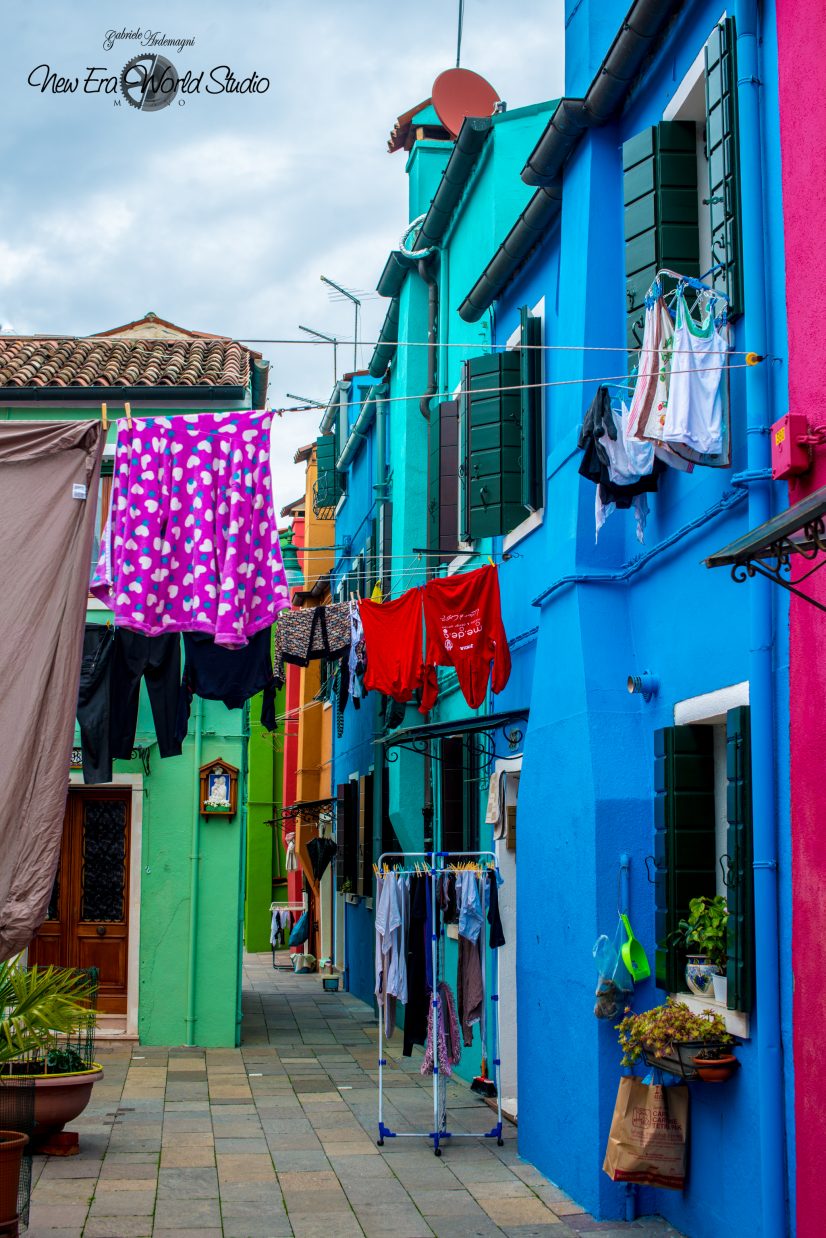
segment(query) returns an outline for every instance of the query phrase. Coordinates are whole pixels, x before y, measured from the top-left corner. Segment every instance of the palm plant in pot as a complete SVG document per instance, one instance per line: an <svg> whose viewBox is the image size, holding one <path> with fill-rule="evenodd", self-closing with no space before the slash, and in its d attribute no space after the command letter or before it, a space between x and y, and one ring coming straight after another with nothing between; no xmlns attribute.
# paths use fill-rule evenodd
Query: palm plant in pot
<svg viewBox="0 0 826 1238"><path fill-rule="evenodd" d="M713 989L715 999L725 1004L727 997L727 982L726 975L727 961L729 912L725 898L719 894L713 897L701 896L690 900L688 918L680 920L670 939L686 949L686 982L690 991L700 997L708 997Z"/></svg>
<svg viewBox="0 0 826 1238"><path fill-rule="evenodd" d="M102 1074L100 1067L86 1060L81 1050L85 1043L90 1045L96 1014L89 1004L95 983L88 973L57 967L23 967L19 958L0 963L0 1087L8 1080L33 1080L35 1092L35 1142L39 1143L82 1111L89 1099L93 1085Z"/></svg>

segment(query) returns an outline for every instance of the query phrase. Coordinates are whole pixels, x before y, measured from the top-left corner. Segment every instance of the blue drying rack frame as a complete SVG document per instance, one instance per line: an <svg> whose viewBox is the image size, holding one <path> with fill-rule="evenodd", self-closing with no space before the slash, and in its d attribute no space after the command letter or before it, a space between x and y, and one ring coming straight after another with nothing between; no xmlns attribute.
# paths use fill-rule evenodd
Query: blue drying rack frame
<svg viewBox="0 0 826 1238"><path fill-rule="evenodd" d="M379 1004L378 1075L378 1135L377 1144L380 1148L388 1138L424 1138L432 1141L435 1156L442 1156L442 1143L461 1138L477 1138L496 1139L498 1146L503 1146L499 1043L498 951L485 944L485 932L483 927L483 970L487 956L491 955L491 984L485 987L485 1002L490 1004L486 1026L492 1029L492 1063L496 1090L497 1120L494 1127L484 1132L453 1132L447 1129L447 1112L440 1093L446 1086L446 1080L439 1068L438 1047L440 1005L435 996L436 986L442 978L439 974L439 937L446 933L442 923L439 934L431 933L431 955L433 982L431 1036L433 1055L433 1129L429 1131L394 1131L384 1123L384 1070L388 1063L384 1055L385 1033L384 1006ZM390 876L412 876L426 874L430 877L431 923L436 925L436 887L439 876L454 871L450 861L477 864L481 873L491 867L498 873L495 853L491 851L461 852L430 851L426 852L385 852L379 857L378 866L380 874L386 865Z"/></svg>

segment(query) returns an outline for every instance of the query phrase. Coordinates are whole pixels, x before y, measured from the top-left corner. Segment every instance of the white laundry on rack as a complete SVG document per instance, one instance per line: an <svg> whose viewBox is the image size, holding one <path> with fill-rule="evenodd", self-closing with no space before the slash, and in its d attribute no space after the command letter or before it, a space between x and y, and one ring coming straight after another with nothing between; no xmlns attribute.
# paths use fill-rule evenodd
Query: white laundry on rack
<svg viewBox="0 0 826 1238"><path fill-rule="evenodd" d="M459 915L458 935L472 942L478 941L482 929L484 916L480 895L477 875L475 871L463 871L458 874L456 880L456 896Z"/></svg>
<svg viewBox="0 0 826 1238"><path fill-rule="evenodd" d="M385 1034L389 1039L395 1029L396 1002L406 1004L408 995L407 980L407 928L409 917L409 884L406 877L386 873L378 882L375 923L376 939L376 995L379 1005L383 1007Z"/></svg>

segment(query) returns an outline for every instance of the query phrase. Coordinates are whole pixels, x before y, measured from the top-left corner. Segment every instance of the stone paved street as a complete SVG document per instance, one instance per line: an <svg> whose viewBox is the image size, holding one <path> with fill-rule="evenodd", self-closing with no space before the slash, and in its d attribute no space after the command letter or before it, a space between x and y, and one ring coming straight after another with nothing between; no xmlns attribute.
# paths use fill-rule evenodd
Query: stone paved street
<svg viewBox="0 0 826 1238"><path fill-rule="evenodd" d="M370 1238L456 1238L547 1235L558 1238L590 1234L680 1238L661 1220L599 1224L516 1154L516 1130L506 1124L504 1148L491 1141L458 1141L438 1160L425 1141L390 1139L382 1150L376 1147L376 1023L371 1009L349 995L322 993L319 977L272 971L269 954L245 959L244 1042L242 1050L163 1049L102 1043L98 1052L106 1077L95 1089L92 1104L76 1125L82 1139L80 1156L36 1161L29 1238L288 1238L345 1238L363 1234ZM399 1129L423 1129L432 1117L431 1088L418 1072L418 1061L400 1059L401 1037L397 1036L388 1074L387 1123ZM490 1128L493 1114L462 1082L450 1087L451 1128L478 1131Z"/></svg>

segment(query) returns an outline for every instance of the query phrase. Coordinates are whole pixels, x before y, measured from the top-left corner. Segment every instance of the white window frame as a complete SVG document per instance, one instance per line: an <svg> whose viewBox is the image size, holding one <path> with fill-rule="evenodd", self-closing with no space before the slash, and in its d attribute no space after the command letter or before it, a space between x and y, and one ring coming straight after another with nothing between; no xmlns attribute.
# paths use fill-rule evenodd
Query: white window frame
<svg viewBox="0 0 826 1238"><path fill-rule="evenodd" d="M677 702L674 707L673 715L674 725L708 725L717 728L724 727L728 710L749 704L749 681L742 682ZM689 992L681 991L674 995L695 1013L701 1013L709 1008L723 1017L727 1031L743 1039L750 1039L750 1019L748 1013L729 1009L712 997L700 998ZM715 766L715 801L720 798L717 776L718 770L725 772L725 745L721 754L715 742L714 760ZM721 845L717 836L715 850Z"/></svg>

